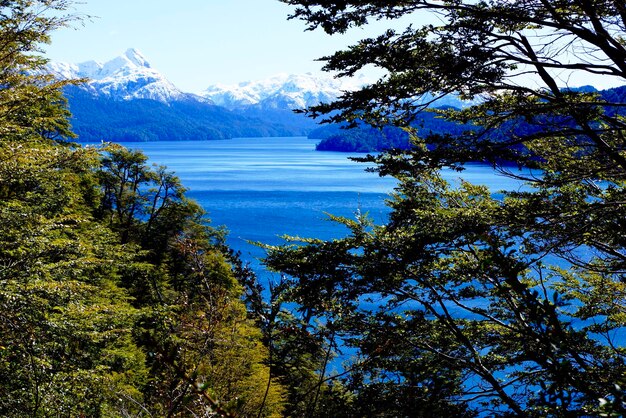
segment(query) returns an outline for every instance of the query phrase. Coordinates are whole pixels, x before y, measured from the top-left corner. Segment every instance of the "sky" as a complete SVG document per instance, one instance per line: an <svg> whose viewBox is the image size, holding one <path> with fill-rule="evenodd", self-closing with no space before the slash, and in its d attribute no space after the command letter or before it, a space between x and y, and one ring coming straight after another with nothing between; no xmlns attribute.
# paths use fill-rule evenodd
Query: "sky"
<svg viewBox="0 0 626 418"><path fill-rule="evenodd" d="M52 34L52 42L45 55L53 61L76 63L92 60L103 62L120 55L130 47L140 51L151 65L184 91L198 92L213 84L235 84L240 82L261 79L280 73L297 74L320 71L322 64L315 59L324 56L355 42L366 35L362 29L355 29L345 36L329 36L321 31L305 31L304 21L286 19L294 8L274 0L179 0L175 2L159 0L80 0L84 3L74 6L74 13L87 17L72 29L64 28Z"/></svg>
<svg viewBox="0 0 626 418"><path fill-rule="evenodd" d="M83 23L52 33L52 43L47 49L47 57L54 61L76 63L92 60L104 62L123 54L130 47L140 51L151 65L183 91L198 93L213 84L236 84L241 82L264 79L279 73L298 74L319 72L323 64L315 60L355 43L361 38L381 34L391 22L375 22L364 28L353 29L346 34L329 36L320 30L306 31L305 23L299 20L287 20L294 7L274 0L77 0L73 13L84 17ZM623 79L593 78L586 74L574 79L566 74L559 76L564 85L574 86L592 84L598 88L606 88L623 84ZM410 23L421 26L434 18L422 15L421 19L411 16L392 24L397 28L404 28ZM521 82L533 84L532 78ZM370 80L378 74L369 74Z"/></svg>

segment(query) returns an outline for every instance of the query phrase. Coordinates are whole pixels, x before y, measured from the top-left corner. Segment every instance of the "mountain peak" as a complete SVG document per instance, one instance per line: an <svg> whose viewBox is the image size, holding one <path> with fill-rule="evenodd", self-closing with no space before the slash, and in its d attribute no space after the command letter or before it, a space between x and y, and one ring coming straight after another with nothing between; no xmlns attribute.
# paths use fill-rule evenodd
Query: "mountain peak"
<svg viewBox="0 0 626 418"><path fill-rule="evenodd" d="M83 87L93 93L110 97L119 100L142 99L149 99L167 103L173 100L185 100L189 99L207 101L190 94L183 93L160 73L152 67L143 55L136 48L129 48L123 54L103 63L93 61L89 61L78 64L49 63L50 70L61 78L71 79L84 78L90 79Z"/></svg>
<svg viewBox="0 0 626 418"><path fill-rule="evenodd" d="M142 54L137 50L133 48L130 48L121 55L100 65L100 70L95 75L95 77L90 77L100 79L108 77L120 72L126 72L126 73L138 71L151 70L151 66Z"/></svg>
<svg viewBox="0 0 626 418"><path fill-rule="evenodd" d="M364 79L337 79L328 75L316 75L311 73L299 74L292 74L280 73L266 79L240 83L236 85L212 85L201 94L205 97L211 99L214 103L232 109L251 106L276 109L294 109L308 107L324 102L330 102L335 100L345 92L359 88L366 83Z"/></svg>
<svg viewBox="0 0 626 418"><path fill-rule="evenodd" d="M124 57L130 61L133 64L140 67L151 68L151 66L142 54L136 48L130 48L124 53Z"/></svg>

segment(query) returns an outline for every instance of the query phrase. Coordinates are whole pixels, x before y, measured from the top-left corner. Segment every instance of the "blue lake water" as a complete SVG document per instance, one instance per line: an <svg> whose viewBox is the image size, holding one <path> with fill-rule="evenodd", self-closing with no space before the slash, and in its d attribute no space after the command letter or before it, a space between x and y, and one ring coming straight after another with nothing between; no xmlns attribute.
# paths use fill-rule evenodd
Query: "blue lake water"
<svg viewBox="0 0 626 418"><path fill-rule="evenodd" d="M218 141L155 142L131 144L131 148L142 149L153 163L165 165L177 174L188 189L188 196L198 202L208 212L213 224L226 226L229 231L228 244L233 248L242 252L242 257L252 265L262 277L268 278L268 273L263 270L257 259L263 256L263 249L250 244L251 240L275 245L284 242L280 237L284 234L327 239L344 235L347 231L342 225L329 221L325 213L354 218L357 212L368 213L377 223L384 222L388 213L385 201L395 184L395 179L379 177L376 173L366 172L364 164L351 161L347 158L358 154L314 151L316 141L303 137L283 138L246 138ZM472 182L489 185L493 192L519 187L514 181L501 177L495 177L490 167L473 164L461 175ZM445 176L451 180L458 178L460 173L448 172Z"/></svg>
<svg viewBox="0 0 626 418"><path fill-rule="evenodd" d="M378 223L384 222L389 211L384 202L396 183L394 179L380 178L377 174L364 171L365 165L348 160L349 154L315 151L315 141L299 137L295 138L248 138L219 141L157 142L134 144L130 146L144 151L153 163L165 165L177 174L188 189L188 196L200 203L209 214L214 225L225 225L230 232L227 242L233 248L242 252L242 258L251 264L263 283L272 280L272 275L266 271L258 260L264 253L262 249L249 243L255 241L271 244L284 243L280 236L285 234L328 239L342 236L347 232L342 225L328 221L325 213L354 218L356 211L367 212ZM468 166L463 173L447 171L443 176L452 183L461 177L473 183L487 185L495 195L501 190L514 190L522 187L520 183L505 177L495 175L491 167L477 164ZM332 367L341 371L341 360L350 356L352 352L347 350L332 363ZM617 332L612 337L621 344L626 337Z"/></svg>

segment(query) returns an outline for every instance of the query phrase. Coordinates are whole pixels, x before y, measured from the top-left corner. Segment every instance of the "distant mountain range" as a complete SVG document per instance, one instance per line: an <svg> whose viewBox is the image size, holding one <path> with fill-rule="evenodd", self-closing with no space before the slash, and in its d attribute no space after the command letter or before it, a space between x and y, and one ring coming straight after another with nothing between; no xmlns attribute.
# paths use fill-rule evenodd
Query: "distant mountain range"
<svg viewBox="0 0 626 418"><path fill-rule="evenodd" d="M175 101L191 100L200 101L206 100L199 96L182 92L164 76L152 67L139 51L135 49L128 49L124 54L104 63L89 61L78 64L73 64L53 62L48 65L48 69L54 74L63 79L89 79L81 88L95 96L125 101L139 99L153 100L163 103Z"/></svg>
<svg viewBox="0 0 626 418"><path fill-rule="evenodd" d="M234 110L248 109L250 108L279 110L292 109L299 109L316 105L322 102L329 102L335 100L345 91L355 90L367 83L364 78L346 79L339 79L315 76L309 73L301 75L280 74L265 80L243 82L236 85L212 85L200 94L211 100L216 104Z"/></svg>
<svg viewBox="0 0 626 418"><path fill-rule="evenodd" d="M248 81L233 85L211 85L200 93L183 92L152 66L137 49L128 49L125 53L104 63L90 61L78 64L50 63L47 69L61 79L87 79L82 85L67 87L67 94L74 130L83 142L118 141L205 140L241 137L288 136L306 135L322 140L317 149L341 151L375 151L393 146L408 147L408 138L404 132L392 129L378 131L365 127L352 131L341 130L335 125L318 128L316 122L301 114L296 114L292 111L335 100L346 91L353 91L368 83L364 78L338 79L327 76L281 74L264 80ZM427 130L452 132L462 127L435 119L431 113L424 116L422 130ZM433 106L468 107L476 102L461 101L457 96L449 95L436 101ZM602 91L602 95L624 96L626 87ZM586 86L579 89L594 91L594 87ZM422 100L431 101L432 96Z"/></svg>
<svg viewBox="0 0 626 418"><path fill-rule="evenodd" d="M129 49L122 55L104 63L90 61L78 64L52 62L47 69L61 79L87 79L85 83L77 87L69 87L66 92L73 117L72 123L79 140L87 142L118 141L190 140L221 139L246 136L284 136L305 135L316 127L316 123L303 115L295 114L292 110L336 99L344 90L357 88L363 81L359 80L349 84L327 77L317 77L313 75L281 75L265 80L241 83L234 86L214 85L199 94L183 92L153 67L141 53L134 49Z"/></svg>

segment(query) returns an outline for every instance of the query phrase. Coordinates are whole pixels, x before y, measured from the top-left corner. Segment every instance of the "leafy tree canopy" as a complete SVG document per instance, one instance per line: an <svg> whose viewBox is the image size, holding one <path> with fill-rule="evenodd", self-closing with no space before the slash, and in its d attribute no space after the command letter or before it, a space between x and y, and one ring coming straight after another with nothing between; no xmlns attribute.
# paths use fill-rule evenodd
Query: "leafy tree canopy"
<svg viewBox="0 0 626 418"><path fill-rule="evenodd" d="M187 199L180 181L163 167L150 167L144 154L115 145L82 148L68 141L73 137L61 88L68 83L56 81L44 71L45 60L38 55L38 45L49 40L50 31L71 23L75 18L63 15L72 4L63 0L0 0L0 416L13 417L87 416L92 417L168 416L278 416L282 411L283 389L266 367L267 349L262 343L260 331L250 319L240 298L243 291L230 263L238 260L223 243L223 232L211 227L199 206Z"/></svg>
<svg viewBox="0 0 626 418"><path fill-rule="evenodd" d="M327 69L348 77L370 64L386 71L379 81L358 91L345 93L338 101L307 110L313 117L326 113L328 122L366 121L376 126L409 126L424 106L421 95L458 93L467 98L481 97L482 103L467 109L439 111L440 117L474 126L462 133L426 135L412 129L413 149L391 150L364 160L377 162L379 174L395 176L400 182L389 204L392 210L387 224L375 227L362 215L355 220L338 219L352 229L348 237L328 242L313 239L270 249L266 264L295 278L286 298L298 304L304 329L332 328L326 339L356 355L342 376L343 388L351 393L356 414L430 416L487 414L497 416L552 416L624 414L624 279L626 271L626 152L624 102L616 96L602 97L588 90L568 88L569 78L591 76L622 83L626 80L626 6L618 0L346 1L342 2L283 0L296 7L292 17L304 20L309 28L336 34L378 20L430 18L431 24L388 31L324 58ZM492 163L495 173L524 181L526 187L494 195L484 186L463 182L454 186L441 179L441 168L461 169L470 160ZM535 169L517 172L510 163Z"/></svg>

